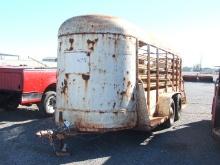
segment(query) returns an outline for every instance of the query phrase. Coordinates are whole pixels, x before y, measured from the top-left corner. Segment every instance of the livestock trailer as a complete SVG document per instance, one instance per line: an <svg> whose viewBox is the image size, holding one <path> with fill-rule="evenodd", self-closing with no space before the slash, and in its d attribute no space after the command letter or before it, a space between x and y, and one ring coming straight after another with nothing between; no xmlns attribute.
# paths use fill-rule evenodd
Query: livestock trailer
<svg viewBox="0 0 220 165"><path fill-rule="evenodd" d="M167 49L163 48L146 37L144 32L128 22L116 17L97 15L86 15L71 18L67 20L60 26L58 36L58 53L57 98L55 116L55 121L59 127L58 131L45 131L38 132L37 135L57 138L61 140L66 136L82 133L115 131L126 129L135 129L148 131L160 124L164 124L170 127L180 116L180 112L182 105L185 101L185 97L184 86L182 78L182 59L175 53Z"/></svg>
<svg viewBox="0 0 220 165"><path fill-rule="evenodd" d="M182 78L181 66L182 62L181 58L169 50L163 49L158 45L150 42L138 28L131 24L121 19L116 17L97 15L86 15L71 18L64 22L59 29L58 40L58 66L57 99L57 109L55 115L55 120L57 124L62 124L64 120L68 121L75 130L86 132L103 132L134 128L148 130L153 128L157 125L166 122L170 125L179 118L182 101L185 100L185 96Z"/></svg>

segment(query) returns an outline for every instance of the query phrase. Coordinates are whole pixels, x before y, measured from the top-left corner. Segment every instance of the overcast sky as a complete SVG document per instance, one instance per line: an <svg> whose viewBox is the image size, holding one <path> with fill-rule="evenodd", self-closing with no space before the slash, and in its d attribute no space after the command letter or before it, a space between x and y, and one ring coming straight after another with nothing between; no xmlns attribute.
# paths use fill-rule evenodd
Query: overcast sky
<svg viewBox="0 0 220 165"><path fill-rule="evenodd" d="M216 0L130 0L61 0L7 0L1 1L0 10L0 53L18 54L24 56L31 56L38 59L50 56L56 56L57 46L57 35L59 27L66 19L74 16L88 14L101 14L117 16L127 20L142 28L147 32L170 47L174 49L181 54L185 66L190 66L202 62L202 66L213 66L220 65L220 48L219 44L220 36L220 1Z"/></svg>

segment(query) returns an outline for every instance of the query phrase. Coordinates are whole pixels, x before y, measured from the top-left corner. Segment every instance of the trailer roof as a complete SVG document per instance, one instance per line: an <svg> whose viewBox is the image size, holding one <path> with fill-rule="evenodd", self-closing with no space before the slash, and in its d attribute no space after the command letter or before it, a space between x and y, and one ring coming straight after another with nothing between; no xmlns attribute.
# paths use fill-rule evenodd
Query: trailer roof
<svg viewBox="0 0 220 165"><path fill-rule="evenodd" d="M93 33L96 34L100 33L105 34L105 33L116 34L120 34L137 38L138 40L150 45L156 47L173 54L177 54L174 52L170 50L172 49L168 48L165 48L162 44L157 41L153 40L151 36L144 31L131 23L118 17L103 15L81 15L83 16L79 16L73 17L67 20L60 26L58 34L58 37L74 34L89 34Z"/></svg>

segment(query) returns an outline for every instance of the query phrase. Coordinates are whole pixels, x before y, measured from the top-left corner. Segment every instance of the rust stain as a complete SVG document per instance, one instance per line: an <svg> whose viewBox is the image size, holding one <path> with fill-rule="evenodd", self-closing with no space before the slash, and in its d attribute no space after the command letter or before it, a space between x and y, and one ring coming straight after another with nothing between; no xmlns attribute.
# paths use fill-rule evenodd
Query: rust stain
<svg viewBox="0 0 220 165"><path fill-rule="evenodd" d="M104 73L105 75L106 71L105 69L98 69L99 74L100 73Z"/></svg>
<svg viewBox="0 0 220 165"><path fill-rule="evenodd" d="M73 45L74 39L70 38L69 40L70 46L69 51L73 50Z"/></svg>
<svg viewBox="0 0 220 165"><path fill-rule="evenodd" d="M65 77L64 82L62 82L61 86L62 84L61 91L61 95L62 93L65 94L66 93L68 86L68 82L67 81L69 77L69 75L67 74L65 74Z"/></svg>
<svg viewBox="0 0 220 165"><path fill-rule="evenodd" d="M63 83L62 81L61 93L65 94L67 90L67 80L65 78Z"/></svg>
<svg viewBox="0 0 220 165"><path fill-rule="evenodd" d="M82 74L82 76L83 80L88 81L90 77L90 75L86 74Z"/></svg>
<svg viewBox="0 0 220 165"><path fill-rule="evenodd" d="M78 120L74 123L77 129L83 131L94 130L98 129L96 130L100 129L104 129L104 126L100 124L88 123L82 120L83 119L80 120L81 119Z"/></svg>
<svg viewBox="0 0 220 165"><path fill-rule="evenodd" d="M59 42L59 52L61 52L62 42Z"/></svg>
<svg viewBox="0 0 220 165"><path fill-rule="evenodd" d="M90 51L94 51L94 47L97 42L98 42L98 38L97 38L93 40L88 39L88 41L87 39L88 48ZM90 55L90 54L89 53L89 55Z"/></svg>
<svg viewBox="0 0 220 165"><path fill-rule="evenodd" d="M79 119L75 121L74 125L75 125L77 130L81 132L99 132L114 131L126 129L135 127L132 125L133 121L132 120L130 125L130 123L126 123L126 125L121 125L120 127L116 128L107 128L103 126L105 125L93 123L89 123L85 121L83 119ZM116 111L112 113L116 116L120 113ZM99 111L100 115L105 113L107 112ZM89 110L88 113L90 113Z"/></svg>
<svg viewBox="0 0 220 165"><path fill-rule="evenodd" d="M127 99L132 98L130 99L135 99L131 97L133 97L131 91L131 89L132 85L130 80L127 81L125 77L123 79L124 83L122 84L126 84L125 87L125 88L121 93L120 91L120 95L123 97L121 98L125 97ZM117 93L118 95L118 92Z"/></svg>
<svg viewBox="0 0 220 165"><path fill-rule="evenodd" d="M117 40L115 38L114 43L116 49L117 44Z"/></svg>
<svg viewBox="0 0 220 165"><path fill-rule="evenodd" d="M133 92L131 99L133 101L135 101L135 96Z"/></svg>
<svg viewBox="0 0 220 165"><path fill-rule="evenodd" d="M126 93L126 91L123 91L119 94L121 95L125 95Z"/></svg>
<svg viewBox="0 0 220 165"><path fill-rule="evenodd" d="M129 80L127 83L127 87L128 87L132 84L131 83Z"/></svg>
<svg viewBox="0 0 220 165"><path fill-rule="evenodd" d="M90 75L88 74L82 74L82 79L85 80L85 91L87 91L88 83L89 78L90 80Z"/></svg>
<svg viewBox="0 0 220 165"><path fill-rule="evenodd" d="M59 122L62 123L63 123L63 112L59 112Z"/></svg>
<svg viewBox="0 0 220 165"><path fill-rule="evenodd" d="M116 104L116 102L114 102L113 106L113 110L115 108Z"/></svg>

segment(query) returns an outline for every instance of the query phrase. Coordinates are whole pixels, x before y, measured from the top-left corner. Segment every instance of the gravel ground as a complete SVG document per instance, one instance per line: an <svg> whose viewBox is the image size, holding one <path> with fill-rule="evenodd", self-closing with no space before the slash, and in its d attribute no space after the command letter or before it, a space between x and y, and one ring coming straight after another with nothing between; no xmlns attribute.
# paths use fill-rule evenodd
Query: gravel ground
<svg viewBox="0 0 220 165"><path fill-rule="evenodd" d="M211 137L210 121L211 117L211 105L213 94L213 84L203 83L185 83L188 104L183 110L181 120L175 123L174 127L163 130L155 130L152 137L146 132L126 131L102 134L82 135L68 140L69 148L73 155L65 157L56 157L52 151L52 148L46 140L41 140L34 135L36 131L47 128L51 128L54 126L52 118L44 118L36 111L32 111L32 108L19 108L14 112L0 111L0 164L5 165L9 164L11 165L15 164L20 165L29 164L27 165L36 164L108 164L175 164L200 164L220 164L220 144Z"/></svg>

